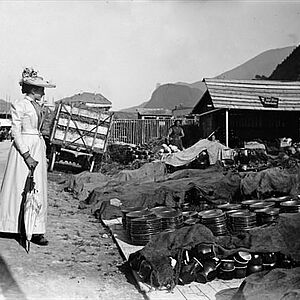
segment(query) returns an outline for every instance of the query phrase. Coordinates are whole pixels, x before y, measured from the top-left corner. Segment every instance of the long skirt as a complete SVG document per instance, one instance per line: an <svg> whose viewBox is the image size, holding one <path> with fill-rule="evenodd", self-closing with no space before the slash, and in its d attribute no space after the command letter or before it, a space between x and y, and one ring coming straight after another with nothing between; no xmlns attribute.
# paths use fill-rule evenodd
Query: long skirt
<svg viewBox="0 0 300 300"><path fill-rule="evenodd" d="M19 222L20 214L20 208L22 200L22 196L29 170L23 158L13 142L10 149L1 188L0 193L0 232L15 233L20 233L20 226ZM37 195L40 199L42 203L42 208L37 218L33 232L35 234L43 234L46 230L47 208L47 172L46 147L43 138L38 135L23 135L23 141L28 146L30 155L38 162L38 164L34 172L35 189L37 190Z"/></svg>

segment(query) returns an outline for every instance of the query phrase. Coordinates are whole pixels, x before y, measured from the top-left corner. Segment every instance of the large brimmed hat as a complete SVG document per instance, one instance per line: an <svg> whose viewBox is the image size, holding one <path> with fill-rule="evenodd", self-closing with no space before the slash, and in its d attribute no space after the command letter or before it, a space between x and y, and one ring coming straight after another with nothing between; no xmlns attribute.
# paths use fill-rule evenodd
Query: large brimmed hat
<svg viewBox="0 0 300 300"><path fill-rule="evenodd" d="M38 76L37 71L36 71L32 68L25 68L22 73L22 77L19 83L22 87L23 84L27 84L41 87L48 88L55 88L56 86L56 85L44 79L40 76Z"/></svg>

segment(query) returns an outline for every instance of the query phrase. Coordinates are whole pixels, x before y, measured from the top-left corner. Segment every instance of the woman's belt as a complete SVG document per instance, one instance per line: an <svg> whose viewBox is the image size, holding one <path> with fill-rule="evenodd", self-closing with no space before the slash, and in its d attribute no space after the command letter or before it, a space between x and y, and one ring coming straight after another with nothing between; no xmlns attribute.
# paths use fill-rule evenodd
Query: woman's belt
<svg viewBox="0 0 300 300"><path fill-rule="evenodd" d="M42 136L42 133L36 130L37 131L22 131L21 134L24 135L35 135Z"/></svg>

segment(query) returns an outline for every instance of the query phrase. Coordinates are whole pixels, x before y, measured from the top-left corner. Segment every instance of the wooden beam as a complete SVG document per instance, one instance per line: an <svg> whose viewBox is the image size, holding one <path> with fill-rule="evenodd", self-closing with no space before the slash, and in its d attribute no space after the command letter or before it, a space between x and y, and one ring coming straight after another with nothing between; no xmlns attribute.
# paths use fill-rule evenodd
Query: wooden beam
<svg viewBox="0 0 300 300"><path fill-rule="evenodd" d="M225 137L226 139L225 144L228 148L229 146L229 111L227 108L225 111Z"/></svg>

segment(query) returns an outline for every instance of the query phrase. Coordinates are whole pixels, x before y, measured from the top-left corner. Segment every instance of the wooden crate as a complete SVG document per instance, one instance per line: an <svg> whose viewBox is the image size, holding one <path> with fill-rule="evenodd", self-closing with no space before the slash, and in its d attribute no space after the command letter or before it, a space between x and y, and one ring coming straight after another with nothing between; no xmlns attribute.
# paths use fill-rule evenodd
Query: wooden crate
<svg viewBox="0 0 300 300"><path fill-rule="evenodd" d="M50 143L52 144L59 145L67 149L75 149L76 151L80 151L102 153L106 151L107 141L111 126L113 115L109 113L98 112L88 107L80 107L75 104L67 104L59 103L56 109L55 118L50 137Z"/></svg>

